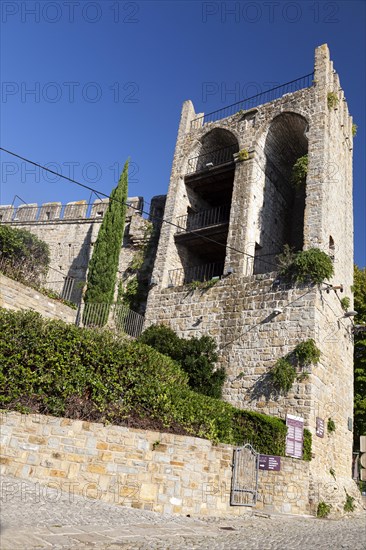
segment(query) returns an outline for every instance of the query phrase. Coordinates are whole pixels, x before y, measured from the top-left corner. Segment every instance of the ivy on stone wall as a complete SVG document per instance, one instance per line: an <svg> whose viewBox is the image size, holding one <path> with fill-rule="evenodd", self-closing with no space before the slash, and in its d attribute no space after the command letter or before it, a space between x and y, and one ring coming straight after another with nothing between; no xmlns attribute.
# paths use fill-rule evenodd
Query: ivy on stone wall
<svg viewBox="0 0 366 550"><path fill-rule="evenodd" d="M270 377L275 388L285 394L289 392L295 380L300 382L304 380L308 377L308 373L304 369L310 365L315 364L319 361L321 353L317 347L313 339L309 339L298 344L293 351L288 354L284 357L278 359L270 371ZM296 370L300 368L300 372Z"/></svg>

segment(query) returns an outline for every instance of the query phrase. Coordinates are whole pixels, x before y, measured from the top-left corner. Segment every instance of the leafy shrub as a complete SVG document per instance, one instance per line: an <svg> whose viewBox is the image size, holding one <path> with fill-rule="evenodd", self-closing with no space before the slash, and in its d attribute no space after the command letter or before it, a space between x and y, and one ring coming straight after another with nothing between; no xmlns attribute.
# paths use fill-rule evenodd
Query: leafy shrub
<svg viewBox="0 0 366 550"><path fill-rule="evenodd" d="M0 270L6 275L21 282L37 285L41 284L48 271L50 259L50 254L48 245L29 231L12 227L5 225L0 225Z"/></svg>
<svg viewBox="0 0 366 550"><path fill-rule="evenodd" d="M144 426L149 428L188 434L231 444L241 444L245 441L251 441L255 448L262 453L284 455L287 428L282 420L253 412L240 410L220 400L193 392L188 386L188 377L174 361L141 342L122 340L108 331L84 329L58 321L48 321L33 311L13 312L0 309L0 407L12 410L26 407L29 411L117 424Z"/></svg>
<svg viewBox="0 0 366 550"><path fill-rule="evenodd" d="M274 386L276 387L284 393L287 393L291 388L296 378L296 370L286 358L279 358L273 368L270 371L270 375L272 379Z"/></svg>
<svg viewBox="0 0 366 550"><path fill-rule="evenodd" d="M213 287L220 279L220 277L214 277L210 279L205 281L200 281L196 280L192 281L187 285L190 290L193 291L199 289L204 290L208 290L208 289Z"/></svg>
<svg viewBox="0 0 366 550"><path fill-rule="evenodd" d="M329 109L334 109L337 107L339 99L338 98L337 94L333 92L329 92L327 95L327 104Z"/></svg>
<svg viewBox="0 0 366 550"><path fill-rule="evenodd" d="M240 161L244 161L249 159L249 153L247 149L242 149L238 152L237 157L237 159Z"/></svg>
<svg viewBox="0 0 366 550"><path fill-rule="evenodd" d="M293 353L297 360L299 364L303 367L311 364L315 364L319 361L321 353L317 347L313 339L309 339L300 343L296 346Z"/></svg>
<svg viewBox="0 0 366 550"><path fill-rule="evenodd" d="M354 511L356 507L354 503L355 502L355 498L348 494L345 488L346 496L346 500L344 506L344 511L347 512L354 512Z"/></svg>
<svg viewBox="0 0 366 550"><path fill-rule="evenodd" d="M333 276L334 270L331 258L324 252L317 248L312 248L304 251L298 252L293 256L293 260L282 267L280 267L280 274L291 281L303 283L309 282L319 284ZM282 254L279 258L281 262Z"/></svg>
<svg viewBox="0 0 366 550"><path fill-rule="evenodd" d="M165 325L152 325L145 330L144 330L139 339L139 341L152 347L164 355L168 356L177 361L179 361L181 354L181 340L175 332L169 327Z"/></svg>
<svg viewBox="0 0 366 550"><path fill-rule="evenodd" d="M278 265L279 270L279 274L286 275L291 272L296 255L296 253L293 248L292 248L287 244L285 244L282 253L276 256L276 260Z"/></svg>
<svg viewBox="0 0 366 550"><path fill-rule="evenodd" d="M303 460L307 461L311 461L312 457L312 435L310 431L306 428L304 428L303 439Z"/></svg>
<svg viewBox="0 0 366 550"><path fill-rule="evenodd" d="M214 370L217 359L216 344L212 337L207 336L203 336L199 338L193 337L189 339L179 338L173 330L166 326L162 325L152 325L141 334L139 341L149 345L158 351L170 357L179 363L183 370L188 374L189 380L189 386L195 391L213 397L220 398L222 393L222 389L225 379L225 370L222 368Z"/></svg>
<svg viewBox="0 0 366 550"><path fill-rule="evenodd" d="M222 393L222 389L226 376L224 368L215 369L215 364L217 360L216 345L215 341L210 336L202 336L199 338L193 337L189 339L181 339L181 357L179 362L184 371L188 374L189 379L188 382L190 387L195 391L212 397L221 398Z"/></svg>
<svg viewBox="0 0 366 550"><path fill-rule="evenodd" d="M305 185L308 171L308 156L307 154L297 159L292 169L291 182L295 188L299 188Z"/></svg>
<svg viewBox="0 0 366 550"><path fill-rule="evenodd" d="M332 506L323 501L321 501L318 503L317 512L317 517L322 518L324 518L328 516L330 512Z"/></svg>
<svg viewBox="0 0 366 550"><path fill-rule="evenodd" d="M138 294L139 284L138 280L136 276L128 280L126 284L124 290L121 286L120 302L126 304L130 308L134 308L137 294Z"/></svg>
<svg viewBox="0 0 366 550"><path fill-rule="evenodd" d="M356 137L357 133L358 126L356 125L358 124L353 123L352 126L352 136L355 137Z"/></svg>
<svg viewBox="0 0 366 550"><path fill-rule="evenodd" d="M310 373L304 371L297 374L296 366L303 368L311 364L316 364L319 360L321 353L315 344L314 339L309 339L298 344L293 351L289 353L284 357L278 359L274 366L270 371L270 375L274 387L280 390L284 394L288 393L296 379L300 382L307 379Z"/></svg>
<svg viewBox="0 0 366 550"><path fill-rule="evenodd" d="M76 310L78 307L78 305L68 300L61 298L59 294L56 292L50 289L43 287L42 287L38 289L38 290L45 295L52 299L64 304L71 308Z"/></svg>
<svg viewBox="0 0 366 550"><path fill-rule="evenodd" d="M339 301L341 302L341 306L344 311L347 311L350 306L350 298L348 297L344 297Z"/></svg>
<svg viewBox="0 0 366 550"><path fill-rule="evenodd" d="M334 420L331 418L329 418L327 424L327 430L329 433L333 433L336 429L336 426Z"/></svg>
<svg viewBox="0 0 366 550"><path fill-rule="evenodd" d="M144 220L145 226L143 238L138 246L139 246L127 268L125 275L120 281L118 292L118 301L127 305L131 310L144 314L150 283L150 279L153 266L153 258L155 257L160 231L160 226Z"/></svg>

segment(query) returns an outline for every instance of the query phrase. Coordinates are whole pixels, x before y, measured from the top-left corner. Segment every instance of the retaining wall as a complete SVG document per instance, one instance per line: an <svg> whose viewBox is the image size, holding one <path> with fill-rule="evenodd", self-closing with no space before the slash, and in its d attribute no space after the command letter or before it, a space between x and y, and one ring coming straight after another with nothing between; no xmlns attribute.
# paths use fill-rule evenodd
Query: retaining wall
<svg viewBox="0 0 366 550"><path fill-rule="evenodd" d="M28 477L40 483L75 493L127 506L167 513L216 516L231 514L239 515L247 512L249 508L230 505L233 447L221 444L216 446L204 439L128 428L46 416L2 412L1 417L1 440L2 446L1 473L23 479ZM308 501L309 485L309 463L281 457L281 472L259 471L259 496L256 509L260 510L298 514L307 514L310 510Z"/></svg>
<svg viewBox="0 0 366 550"><path fill-rule="evenodd" d="M52 299L32 288L11 279L5 276L0 273L0 307L13 310L25 310L30 309L36 311L45 317L61 320L70 323L75 323L76 315L77 311L58 301Z"/></svg>

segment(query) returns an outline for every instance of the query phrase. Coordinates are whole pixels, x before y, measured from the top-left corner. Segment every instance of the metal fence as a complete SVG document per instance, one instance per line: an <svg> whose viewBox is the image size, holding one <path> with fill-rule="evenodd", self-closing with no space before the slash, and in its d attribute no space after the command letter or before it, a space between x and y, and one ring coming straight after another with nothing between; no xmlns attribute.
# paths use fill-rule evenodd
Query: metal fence
<svg viewBox="0 0 366 550"><path fill-rule="evenodd" d="M180 286L191 283L194 281L203 282L208 281L215 277L219 277L223 274L224 266L224 262L219 263L213 263L195 266L183 269L177 269L169 271L169 287Z"/></svg>
<svg viewBox="0 0 366 550"><path fill-rule="evenodd" d="M233 161L233 155L238 152L238 145L235 143L228 146L205 153L192 158L188 159L187 175L205 170L211 167L221 165L231 161Z"/></svg>
<svg viewBox="0 0 366 550"><path fill-rule="evenodd" d="M64 278L63 287L61 293L61 298L68 301L72 301L72 296L74 288L75 280L73 277L67 276Z"/></svg>
<svg viewBox="0 0 366 550"><path fill-rule="evenodd" d="M222 205L218 207L201 211L196 213L192 213L178 217L176 222L179 227L176 233L181 233L186 231L190 231L214 225L228 222L230 215L230 205Z"/></svg>
<svg viewBox="0 0 366 550"><path fill-rule="evenodd" d="M191 129L196 129L201 128L204 124L222 119L230 116L241 110L246 111L279 98L288 93L292 93L301 89L312 87L314 72L313 72L299 78L273 88L264 92L255 95L225 107L209 113L195 119L191 123Z"/></svg>
<svg viewBox="0 0 366 550"><path fill-rule="evenodd" d="M134 338L139 337L143 330L144 318L143 316L131 310L125 304L108 304L104 303L94 304L90 304L80 303L76 318L76 324L79 326L93 328L107 328L119 332L124 333Z"/></svg>

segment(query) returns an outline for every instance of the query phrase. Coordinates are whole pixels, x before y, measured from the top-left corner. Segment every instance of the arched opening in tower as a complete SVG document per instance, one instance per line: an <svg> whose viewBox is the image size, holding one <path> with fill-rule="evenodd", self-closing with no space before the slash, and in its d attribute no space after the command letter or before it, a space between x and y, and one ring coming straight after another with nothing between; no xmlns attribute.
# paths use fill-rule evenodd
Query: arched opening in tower
<svg viewBox="0 0 366 550"><path fill-rule="evenodd" d="M203 136L196 154L189 158L187 172L185 178L185 190L187 201L187 209L186 214L178 219L178 224L181 228L175 235L176 246L184 269L184 283L196 280L205 280L222 275L224 268L233 186L235 171L234 154L238 152L239 146L237 139L231 132L220 128L215 128Z"/></svg>
<svg viewBox="0 0 366 550"><path fill-rule="evenodd" d="M306 191L306 181L308 142L306 134L308 130L308 123L302 116L291 112L286 112L276 117L272 122L269 128L264 147L265 157L265 180L262 207L259 213L259 240L256 244L255 252L254 273L262 273L274 271L276 264L276 256L282 253L285 245L289 245L295 252L303 249L304 218Z"/></svg>

